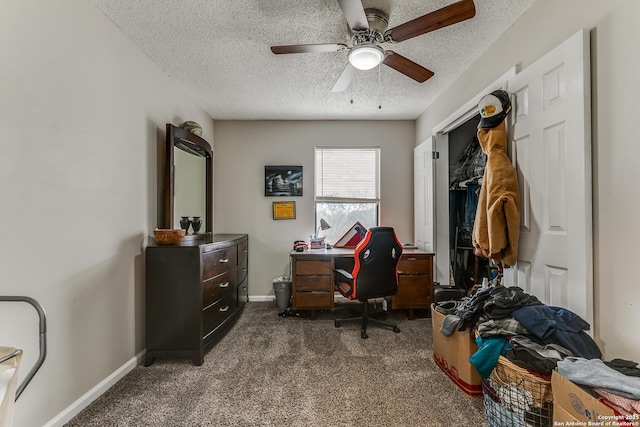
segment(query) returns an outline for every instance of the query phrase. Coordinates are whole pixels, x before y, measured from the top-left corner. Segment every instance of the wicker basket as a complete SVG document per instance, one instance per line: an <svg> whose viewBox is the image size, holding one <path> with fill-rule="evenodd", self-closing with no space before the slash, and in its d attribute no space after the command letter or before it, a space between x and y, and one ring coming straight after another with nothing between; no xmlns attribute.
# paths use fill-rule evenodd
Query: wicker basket
<svg viewBox="0 0 640 427"><path fill-rule="evenodd" d="M504 357L500 356L496 365L488 379L483 380L483 394L485 413L489 427L515 427L533 425L543 427L552 426L553 408L552 404L553 398L550 381L516 365Z"/></svg>
<svg viewBox="0 0 640 427"><path fill-rule="evenodd" d="M186 230L182 229L154 229L154 237L158 245L164 246L169 245L180 245L180 244L186 233Z"/></svg>
<svg viewBox="0 0 640 427"><path fill-rule="evenodd" d="M553 398L550 379L548 380L514 364L507 358L500 356L496 366L492 374L498 380L503 383L513 383L517 386L525 389L531 393L535 404L539 406L546 402L552 402Z"/></svg>

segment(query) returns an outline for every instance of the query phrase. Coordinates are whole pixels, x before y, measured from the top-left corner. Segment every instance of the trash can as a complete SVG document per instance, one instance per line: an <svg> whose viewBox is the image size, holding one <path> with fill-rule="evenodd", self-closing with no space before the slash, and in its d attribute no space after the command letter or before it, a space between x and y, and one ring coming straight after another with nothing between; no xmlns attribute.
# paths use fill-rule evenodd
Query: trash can
<svg viewBox="0 0 640 427"><path fill-rule="evenodd" d="M291 279L288 277L279 277L273 280L273 287L276 299L276 304L280 310L285 310L290 307L291 303Z"/></svg>

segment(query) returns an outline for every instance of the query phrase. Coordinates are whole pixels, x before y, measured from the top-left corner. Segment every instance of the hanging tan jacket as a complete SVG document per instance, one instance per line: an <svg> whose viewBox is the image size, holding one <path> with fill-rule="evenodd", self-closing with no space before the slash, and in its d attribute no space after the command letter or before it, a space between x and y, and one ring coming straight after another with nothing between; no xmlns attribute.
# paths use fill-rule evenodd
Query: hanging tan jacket
<svg viewBox="0 0 640 427"><path fill-rule="evenodd" d="M507 155L505 121L495 128L479 129L477 134L480 145L483 151L488 157L480 190L472 237L476 255L485 257L509 266L514 265L517 259L520 219L520 198L516 171Z"/></svg>

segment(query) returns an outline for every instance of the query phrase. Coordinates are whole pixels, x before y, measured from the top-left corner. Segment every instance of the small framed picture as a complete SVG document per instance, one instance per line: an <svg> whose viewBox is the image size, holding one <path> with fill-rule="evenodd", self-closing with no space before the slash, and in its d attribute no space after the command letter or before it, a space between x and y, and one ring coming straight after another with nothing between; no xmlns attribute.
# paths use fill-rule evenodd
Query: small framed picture
<svg viewBox="0 0 640 427"><path fill-rule="evenodd" d="M273 220L288 219L296 219L296 208L295 201L288 201L286 202L273 202Z"/></svg>
<svg viewBox="0 0 640 427"><path fill-rule="evenodd" d="M265 166L265 196L285 197L290 196L303 196L303 179L302 166Z"/></svg>

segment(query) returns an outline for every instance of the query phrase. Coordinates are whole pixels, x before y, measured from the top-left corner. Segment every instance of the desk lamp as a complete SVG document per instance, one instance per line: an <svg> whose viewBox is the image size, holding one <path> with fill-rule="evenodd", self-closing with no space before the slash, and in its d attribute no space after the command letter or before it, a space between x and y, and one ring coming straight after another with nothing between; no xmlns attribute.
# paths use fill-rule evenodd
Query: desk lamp
<svg viewBox="0 0 640 427"><path fill-rule="evenodd" d="M331 228L331 227L324 219L320 219L320 224L317 230L316 237L319 237L320 235L320 230L324 230L323 231Z"/></svg>

